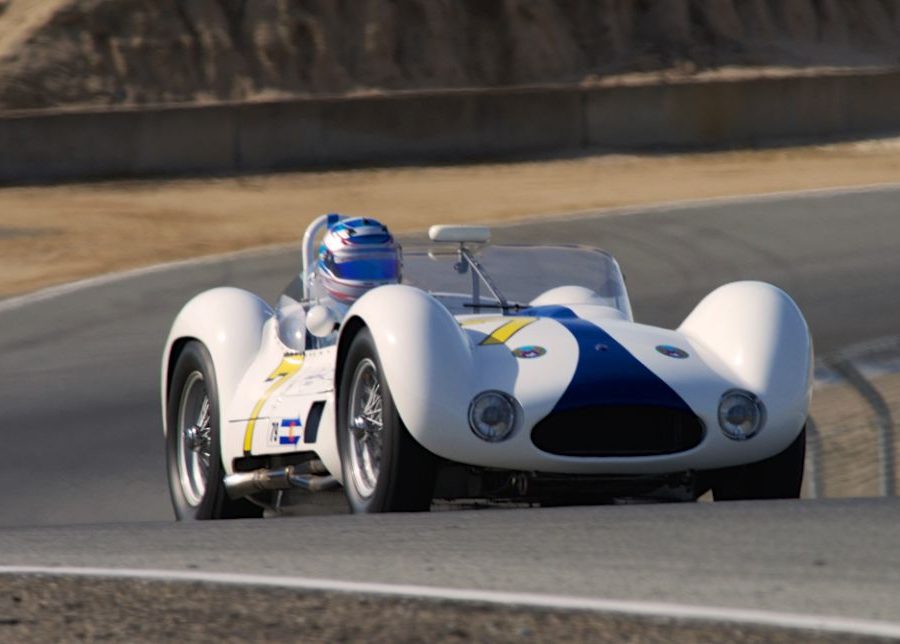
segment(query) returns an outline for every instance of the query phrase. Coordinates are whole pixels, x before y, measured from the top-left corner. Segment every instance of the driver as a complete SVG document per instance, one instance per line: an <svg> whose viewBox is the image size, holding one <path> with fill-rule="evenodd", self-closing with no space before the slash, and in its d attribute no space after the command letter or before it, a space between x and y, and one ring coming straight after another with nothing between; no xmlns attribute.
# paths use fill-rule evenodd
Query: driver
<svg viewBox="0 0 900 644"><path fill-rule="evenodd" d="M400 248L385 225L372 218L353 218L341 220L329 227L322 240L318 253L313 282L314 295L321 304L331 309L340 321L349 308L357 299L370 290L381 285L399 283L401 276L401 261Z"/></svg>
<svg viewBox="0 0 900 644"><path fill-rule="evenodd" d="M286 347L293 351L302 352L309 348L320 348L333 345L337 338L337 329L351 305L366 292L378 286L400 283L401 258L400 249L385 225L372 218L346 218L336 213L322 216L310 225L304 237L304 267L307 266L306 254L313 252L306 242L314 238L320 225L327 228L315 257L310 263L308 283L297 292L294 281L282 295L276 308L279 338ZM308 325L314 318L327 325L329 316L334 328L323 336L307 336ZM306 275L305 268L300 280Z"/></svg>

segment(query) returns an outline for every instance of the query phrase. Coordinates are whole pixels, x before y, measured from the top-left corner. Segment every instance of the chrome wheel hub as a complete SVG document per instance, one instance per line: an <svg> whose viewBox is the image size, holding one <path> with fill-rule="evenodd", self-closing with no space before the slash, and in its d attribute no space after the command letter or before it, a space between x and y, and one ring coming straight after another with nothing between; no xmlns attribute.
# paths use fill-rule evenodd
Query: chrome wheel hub
<svg viewBox="0 0 900 644"><path fill-rule="evenodd" d="M201 433L202 429L195 425L186 429L185 436L186 443L192 451L199 452L203 446L203 441Z"/></svg>
<svg viewBox="0 0 900 644"><path fill-rule="evenodd" d="M367 357L359 363L353 377L349 401L349 427L345 430L349 433L351 474L357 491L364 498L368 498L374 493L380 472L383 440L383 397L376 364Z"/></svg>

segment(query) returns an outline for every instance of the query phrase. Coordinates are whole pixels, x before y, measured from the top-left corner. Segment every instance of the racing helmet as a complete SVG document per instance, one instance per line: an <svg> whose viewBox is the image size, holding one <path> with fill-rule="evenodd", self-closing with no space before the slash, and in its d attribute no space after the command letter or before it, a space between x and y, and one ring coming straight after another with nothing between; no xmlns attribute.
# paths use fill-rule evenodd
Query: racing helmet
<svg viewBox="0 0 900 644"><path fill-rule="evenodd" d="M385 225L372 218L352 218L342 220L329 227L320 245L315 270L320 287L331 297L340 302L350 304L368 291L380 285L400 283L401 264L400 249Z"/></svg>

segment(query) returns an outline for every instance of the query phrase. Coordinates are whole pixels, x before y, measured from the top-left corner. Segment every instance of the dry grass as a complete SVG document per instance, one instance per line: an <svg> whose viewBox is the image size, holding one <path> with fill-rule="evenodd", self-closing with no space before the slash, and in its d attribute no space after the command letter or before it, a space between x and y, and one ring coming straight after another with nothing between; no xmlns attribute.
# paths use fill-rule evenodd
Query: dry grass
<svg viewBox="0 0 900 644"><path fill-rule="evenodd" d="M299 239L306 224L319 213L335 211L380 217L396 231L420 230L436 222L497 221L571 211L779 191L862 185L900 180L900 146L892 143L874 143L750 152L644 156L596 156L568 160L421 168L368 169L334 172L305 172L236 178L114 182L93 184L0 189L0 297L93 275L165 261Z"/></svg>

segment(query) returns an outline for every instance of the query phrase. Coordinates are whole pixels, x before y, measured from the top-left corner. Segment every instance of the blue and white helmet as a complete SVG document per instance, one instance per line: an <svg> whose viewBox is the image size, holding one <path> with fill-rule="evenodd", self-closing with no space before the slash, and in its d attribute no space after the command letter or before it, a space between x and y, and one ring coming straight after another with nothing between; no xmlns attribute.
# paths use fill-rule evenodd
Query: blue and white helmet
<svg viewBox="0 0 900 644"><path fill-rule="evenodd" d="M329 296L342 303L350 304L371 289L381 285L399 283L401 270L400 249L385 225L372 218L353 218L342 220L331 226L324 236L320 246L316 266L316 276L320 285Z"/></svg>

